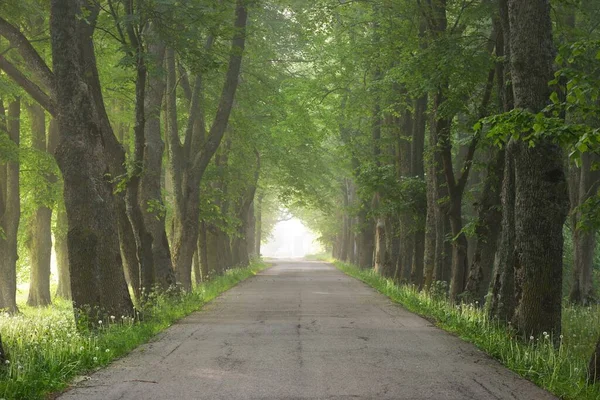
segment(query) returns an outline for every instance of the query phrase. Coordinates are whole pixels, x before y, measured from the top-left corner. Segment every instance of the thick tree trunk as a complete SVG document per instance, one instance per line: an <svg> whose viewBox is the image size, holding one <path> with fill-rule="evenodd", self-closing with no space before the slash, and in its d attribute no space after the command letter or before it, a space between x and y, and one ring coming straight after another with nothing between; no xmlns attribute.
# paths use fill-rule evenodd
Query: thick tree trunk
<svg viewBox="0 0 600 400"><path fill-rule="evenodd" d="M567 185L562 163L563 157L561 149L547 140L539 140L533 148L523 142L516 142L514 151L515 183L515 242L516 246L515 269L515 299L517 303L513 320L514 326L525 336L539 336L543 332L549 332L557 338L561 330L561 307L563 240L563 227L568 209ZM545 0L531 0L527 2L508 0L508 12L510 25L511 73L515 106L535 113L541 111L548 102L549 94L548 82L553 78L553 65L554 55L549 1Z"/></svg>
<svg viewBox="0 0 600 400"><path fill-rule="evenodd" d="M29 246L30 258L31 262L30 269L30 283L27 304L30 306L46 306L51 304L50 285L50 273L52 242L51 233L51 227L52 209L46 206L41 206L35 212L30 223L31 242ZM32 141L32 148L42 152L46 152L47 148L45 116L44 108L36 104L27 107L28 109L31 123ZM51 181L54 177L49 176L45 178Z"/></svg>
<svg viewBox="0 0 600 400"><path fill-rule="evenodd" d="M71 300L71 287L69 267L67 241L67 237L68 227L66 211L62 205L58 207L56 220L56 228L54 232L56 258L57 262L58 278L58 285L56 295L64 299Z"/></svg>
<svg viewBox="0 0 600 400"><path fill-rule="evenodd" d="M0 236L0 309L13 313L18 311L16 300L16 263L18 258L17 247L17 236L20 214L19 167L19 161L17 157L8 161L6 165L0 166L1 177L0 182L2 190L0 194L0 228L2 232ZM20 115L21 103L19 98L9 103L7 115L0 101L0 120L6 116L6 122L0 121L12 142L18 147L20 143Z"/></svg>
<svg viewBox="0 0 600 400"><path fill-rule="evenodd" d="M86 84L87 67L83 63L81 48L82 41L91 41L90 33L83 30L87 23L79 18L81 10L77 1L52 0L51 5L51 39L56 87L56 98L61 140L55 155L64 179L64 195L68 221L68 243L72 296L77 316L81 313L87 315L87 323L93 325L100 319L109 315L119 316L133 314L133 307L125 281L118 239L115 235L117 228L115 217L115 202L110 181L106 179L108 168L102 134L103 124L108 124L94 111L96 103Z"/></svg>

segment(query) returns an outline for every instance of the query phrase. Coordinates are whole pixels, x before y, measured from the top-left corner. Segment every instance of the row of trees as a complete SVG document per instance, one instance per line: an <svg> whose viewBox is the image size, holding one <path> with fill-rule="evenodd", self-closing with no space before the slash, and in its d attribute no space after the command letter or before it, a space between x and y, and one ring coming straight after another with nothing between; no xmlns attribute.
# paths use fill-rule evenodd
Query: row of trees
<svg viewBox="0 0 600 400"><path fill-rule="evenodd" d="M564 276L570 302L586 305L596 301L593 278L597 218L598 86L598 7L594 2L530 1L503 0L471 2L443 0L401 1L382 0L325 7L312 13L327 29L313 33L325 46L316 53L316 79L327 91L324 103L338 124L336 150L340 158L346 161L338 178L338 202L346 205L334 214L318 213L310 220L338 259L376 270L381 275L426 289L445 290L452 302L466 301L484 305L490 316L513 326L524 339L547 332L560 337ZM564 270L563 231L572 236L573 260L567 260L570 270Z"/></svg>
<svg viewBox="0 0 600 400"><path fill-rule="evenodd" d="M297 95L305 76L291 67L293 57L286 50L304 46L300 40L301 24L291 19L285 2L203 1L54 0L50 3L30 0L21 2L3 2L0 6L0 155L2 163L0 206L0 309L17 313L16 292L18 278L29 271L29 306L50 305L51 248L56 252L59 282L58 295L73 300L77 315L92 325L105 315L128 316L147 301L150 293L188 291L196 284L235 266L244 266L260 253L260 242L267 237L280 213L279 198L288 203L317 201L313 185L327 185L316 178L326 169L323 146L326 130L317 126Z"/></svg>

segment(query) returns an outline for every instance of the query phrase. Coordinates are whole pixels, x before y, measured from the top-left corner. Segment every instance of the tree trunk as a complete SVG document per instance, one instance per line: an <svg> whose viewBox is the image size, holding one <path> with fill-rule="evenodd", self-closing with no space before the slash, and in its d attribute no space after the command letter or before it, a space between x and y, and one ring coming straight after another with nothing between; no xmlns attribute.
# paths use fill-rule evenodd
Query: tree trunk
<svg viewBox="0 0 600 400"><path fill-rule="evenodd" d="M491 292L491 287L495 261L503 225L502 200L503 180L505 172L506 157L505 150L493 150L492 162L488 164L481 199L477 207L477 224L475 230L475 245L468 275L466 288L467 296L482 305L487 302L487 294ZM502 110L508 112L513 108L512 91L507 74L510 61L506 58L496 63L496 87ZM494 20L494 28L497 32L495 49L497 57L503 57L510 54L508 33L509 29L506 2L502 0L500 4L500 18Z"/></svg>
<svg viewBox="0 0 600 400"><path fill-rule="evenodd" d="M256 212L255 235L255 253L257 257L261 257L261 253L262 231L262 205L264 194L260 193L258 197L258 200L256 204Z"/></svg>
<svg viewBox="0 0 600 400"><path fill-rule="evenodd" d="M375 247L374 268L375 272L384 277L390 277L390 272L387 267L386 252L386 233L385 224L383 218L379 217L377 220L375 232Z"/></svg>
<svg viewBox="0 0 600 400"><path fill-rule="evenodd" d="M515 174L515 240L516 246L515 269L515 293L516 307L513 319L514 326L525 336L538 336L543 332L552 333L556 339L561 332L561 308L563 237L563 227L568 209L567 185L562 163L563 159L561 148L547 140L539 140L533 148L523 142L515 142L514 160ZM548 102L549 94L548 82L553 79L553 66L554 54L549 2L545 0L531 0L527 2L508 0L508 10L510 26L511 72L515 106L536 113L542 110Z"/></svg>
<svg viewBox="0 0 600 400"><path fill-rule="evenodd" d="M171 259L171 255L167 238L164 205L161 187L161 176L163 156L165 146L161 136L160 114L165 88L165 81L161 74L155 71L149 75L145 103L145 141L143 151L143 171L139 183L139 207L142 212L144 224L151 238L155 282L161 290L165 290L176 283ZM155 64L152 70L161 70L165 54L165 44L149 44L148 51Z"/></svg>
<svg viewBox="0 0 600 400"><path fill-rule="evenodd" d="M56 228L54 232L56 257L58 274L58 285L56 295L64 299L71 300L71 287L69 267L67 243L67 234L68 228L66 210L64 209L64 205L59 205L57 212Z"/></svg>
<svg viewBox="0 0 600 400"><path fill-rule="evenodd" d="M426 123L427 97L426 95L416 100L415 104L414 119L411 144L411 176L424 180L425 165L424 161L425 143ZM426 233L427 199L425 195L417 204L418 222L414 232L414 247L411 276L411 280L418 288L422 288L424 284L425 269L424 265Z"/></svg>
<svg viewBox="0 0 600 400"><path fill-rule="evenodd" d="M30 306L46 306L51 304L50 285L50 273L52 242L51 233L51 226L52 210L47 206L40 206L35 212L30 223L31 237L29 248L31 264L30 267L30 283L27 304ZM32 137L32 148L42 152L46 152L47 148L45 117L44 109L40 106L35 104L27 107L30 116ZM54 178L47 175L46 179L50 181Z"/></svg>
<svg viewBox="0 0 600 400"><path fill-rule="evenodd" d="M123 262L123 268L127 284L133 289L134 297L136 301L141 301L141 295L140 273L137 251L137 247L133 231L133 228L127 215L126 205L124 199L123 198L116 200L117 218L117 222L120 252Z"/></svg>
<svg viewBox="0 0 600 400"><path fill-rule="evenodd" d="M207 225L207 253L208 273L211 278L215 276L221 276L226 270L232 266L231 253L229 239L228 235L214 225Z"/></svg>
<svg viewBox="0 0 600 400"><path fill-rule="evenodd" d="M595 298L593 286L593 264L596 245L596 230L591 228L578 226L582 218L582 213L577 209L596 193L599 182L599 173L591 168L597 157L588 153L583 153L581 159L581 167L571 165L571 176L569 180L571 204L571 225L574 253L571 288L569 294L569 300L575 304L587 305L593 302Z"/></svg>
<svg viewBox="0 0 600 400"><path fill-rule="evenodd" d="M93 325L100 319L109 315L117 316L133 314L133 307L125 281L118 239L115 235L117 227L112 186L106 175L109 170L102 136L103 124L107 124L95 110L97 105L88 88L85 75L88 71L90 60L83 60L81 49L85 41L91 41L91 32L84 32L88 22L80 19L81 10L77 1L52 0L51 5L51 39L56 89L56 98L61 139L56 152L56 158L64 178L64 195L68 221L68 230L67 234L72 295L77 318L83 314L87 316L86 323Z"/></svg>
<svg viewBox="0 0 600 400"><path fill-rule="evenodd" d="M256 249L255 245L256 237L255 239L256 229L255 203L253 199L248 212L246 228L245 233L247 245L247 252L251 260L257 257Z"/></svg>
<svg viewBox="0 0 600 400"><path fill-rule="evenodd" d="M427 161L427 175L425 176L426 184L426 216L425 227L424 250L424 287L429 289L434 282L436 267L435 263L437 234L437 217L436 184L435 177L434 152L430 147Z"/></svg>
<svg viewBox="0 0 600 400"><path fill-rule="evenodd" d="M132 226L136 245L136 252L139 269L139 280L141 297L137 299L140 304L145 303L155 284L153 248L153 238L148 229L145 222L143 209L147 209L149 205L140 200L139 192L142 175L154 173L143 165L147 148L145 135L146 115L145 105L146 101L146 86L148 74L145 58L140 39L129 28L131 45L136 50L135 113L133 161L130 168L126 194L127 213ZM132 22L128 21L128 29Z"/></svg>
<svg viewBox="0 0 600 400"><path fill-rule="evenodd" d="M494 267L490 289L491 293L488 310L491 317L494 317L503 322L511 321L514 314L515 306L514 270L515 258L515 175L512 151L514 147L514 142L510 141L505 150L505 160L501 199L502 201L502 219L501 236L497 251L495 258Z"/></svg>
<svg viewBox="0 0 600 400"><path fill-rule="evenodd" d="M396 269L400 272L399 278L404 282L409 282L413 268L413 259L415 248L415 229L412 212L407 210L403 212L399 215L399 255ZM397 171L399 180L412 176L412 167L411 140L414 133L412 116L409 110L405 110L402 115L402 118L397 121L398 134L397 137Z"/></svg>
<svg viewBox="0 0 600 400"><path fill-rule="evenodd" d="M0 195L0 238L0 309L13 313L18 311L16 300L16 263L18 258L17 247L17 237L20 215L19 165L18 155L0 167L2 191ZM8 133L9 139L18 147L20 143L20 110L21 106L20 99L18 98L9 104L8 113L5 113L2 102L0 102L0 119L5 120L0 122L5 127L4 131Z"/></svg>
<svg viewBox="0 0 600 400"><path fill-rule="evenodd" d="M194 254L192 261L192 266L194 278L194 282L196 286L201 283L202 279L201 269L200 262L200 255L198 249Z"/></svg>
<svg viewBox="0 0 600 400"><path fill-rule="evenodd" d="M198 248L200 268L200 278L202 282L206 282L209 278L209 268L207 248L207 232L206 223L203 221L200 222L198 241Z"/></svg>
<svg viewBox="0 0 600 400"><path fill-rule="evenodd" d="M490 285L495 256L502 226L501 197L501 184L504 170L505 156L504 150L495 150L494 159L488 165L481 198L477 206L477 221L475 229L475 247L466 285L466 298L478 302L483 305Z"/></svg>

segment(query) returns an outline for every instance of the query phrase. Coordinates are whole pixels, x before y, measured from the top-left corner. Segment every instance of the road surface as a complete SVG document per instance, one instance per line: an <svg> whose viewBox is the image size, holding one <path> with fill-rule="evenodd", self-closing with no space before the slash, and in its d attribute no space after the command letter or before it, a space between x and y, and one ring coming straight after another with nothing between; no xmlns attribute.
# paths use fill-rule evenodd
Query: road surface
<svg viewBox="0 0 600 400"><path fill-rule="evenodd" d="M280 262L275 266L244 282L159 335L154 341L138 348L128 356L99 371L61 396L61 400L172 399L416 399L515 399L539 400L556 398L509 371L471 345L435 327L429 322L405 310L363 283L345 275L329 265L316 262Z"/></svg>

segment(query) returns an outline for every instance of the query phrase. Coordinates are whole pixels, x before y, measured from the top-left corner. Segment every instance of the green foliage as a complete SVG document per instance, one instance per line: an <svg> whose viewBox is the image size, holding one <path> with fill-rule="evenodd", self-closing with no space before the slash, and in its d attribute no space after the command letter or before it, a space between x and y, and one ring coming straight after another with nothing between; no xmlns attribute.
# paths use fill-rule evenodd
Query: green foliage
<svg viewBox="0 0 600 400"><path fill-rule="evenodd" d="M14 316L0 315L0 331L5 349L9 355L9 362L4 369L0 369L0 396L5 399L44 399L48 393L62 390L74 377L107 365L114 359L122 356L170 326L178 320L199 309L210 300L268 266L264 263L256 262L248 268L228 270L223 276L196 287L193 291L180 297L156 296L151 307L146 310L143 321L121 316L111 316L101 323L98 332L83 333L76 328L71 305L66 301L56 301L52 307L41 309L30 308L20 303L21 314Z"/></svg>

